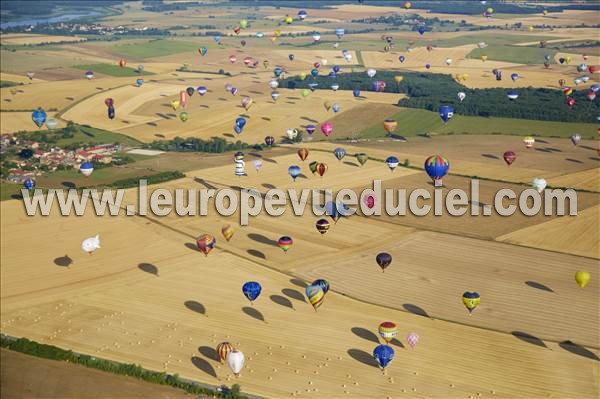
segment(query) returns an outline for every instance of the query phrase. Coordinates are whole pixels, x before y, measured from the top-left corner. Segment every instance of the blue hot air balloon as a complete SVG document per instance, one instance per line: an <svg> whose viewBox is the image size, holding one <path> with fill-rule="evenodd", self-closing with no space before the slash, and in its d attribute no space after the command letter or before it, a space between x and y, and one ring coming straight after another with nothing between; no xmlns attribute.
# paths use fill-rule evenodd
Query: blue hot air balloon
<svg viewBox="0 0 600 399"><path fill-rule="evenodd" d="M25 188L25 189L30 190L34 189L36 184L35 180L30 178L27 178L24 182L23 184Z"/></svg>
<svg viewBox="0 0 600 399"><path fill-rule="evenodd" d="M442 186L442 179L447 173L449 169L449 164L448 160L444 157L440 155L432 155L425 160L424 167L425 171L434 182L436 186Z"/></svg>
<svg viewBox="0 0 600 399"><path fill-rule="evenodd" d="M275 76L277 77L281 76L283 72L283 68L279 67L275 67L273 71Z"/></svg>
<svg viewBox="0 0 600 399"><path fill-rule="evenodd" d="M512 90L507 92L507 97L511 100L515 100L519 97L519 93L516 91Z"/></svg>
<svg viewBox="0 0 600 399"><path fill-rule="evenodd" d="M246 124L246 119L243 117L238 117L235 122L235 125L241 129L243 129Z"/></svg>
<svg viewBox="0 0 600 399"><path fill-rule="evenodd" d="M452 106L444 105L446 106L441 106L439 109L439 115L442 120L447 124L448 120L452 118L454 114L454 109Z"/></svg>
<svg viewBox="0 0 600 399"><path fill-rule="evenodd" d="M511 80L512 78L513 82L517 80L519 77L520 76L516 73L512 73L511 76Z"/></svg>
<svg viewBox="0 0 600 399"><path fill-rule="evenodd" d="M343 148L339 147L334 150L334 154L336 158L340 161L346 156L346 150Z"/></svg>
<svg viewBox="0 0 600 399"><path fill-rule="evenodd" d="M198 86L197 89L198 93L202 96L206 94L207 92L207 88L204 86Z"/></svg>
<svg viewBox="0 0 600 399"><path fill-rule="evenodd" d="M405 61L406 57L404 55L400 55L399 57L399 61L402 63Z"/></svg>
<svg viewBox="0 0 600 399"><path fill-rule="evenodd" d="M136 81L136 85L139 87L143 85L144 81L144 80L140 78L141 79L137 79Z"/></svg>
<svg viewBox="0 0 600 399"><path fill-rule="evenodd" d="M394 350L390 346L384 345L379 345L373 350L373 355L375 359L378 363L381 368L383 369L393 360L394 356Z"/></svg>
<svg viewBox="0 0 600 399"><path fill-rule="evenodd" d="M323 291L324 295L325 294L329 291L330 287L329 283L327 280L323 279L318 279L314 281L313 282L311 285L316 286L320 286Z"/></svg>
<svg viewBox="0 0 600 399"><path fill-rule="evenodd" d="M91 175L94 169L94 167L92 163L90 162L83 162L80 166L79 171L86 177L87 177Z"/></svg>
<svg viewBox="0 0 600 399"><path fill-rule="evenodd" d="M339 28L335 29L335 34L337 35L338 39L340 39L344 36L345 32L346 31L342 28Z"/></svg>
<svg viewBox="0 0 600 399"><path fill-rule="evenodd" d="M87 79L91 79L95 76L94 75L93 71L89 70L91 71L86 71L85 76Z"/></svg>
<svg viewBox="0 0 600 399"><path fill-rule="evenodd" d="M244 283L244 284L242 288L243 294L244 294L246 298L252 302L256 299L257 299L261 292L262 288L260 284L257 282L251 281Z"/></svg>
<svg viewBox="0 0 600 399"><path fill-rule="evenodd" d="M38 128L42 126L46 121L47 115L45 111L40 107L41 108L38 108L32 112L32 118L33 122L37 125Z"/></svg>
<svg viewBox="0 0 600 399"><path fill-rule="evenodd" d="M360 97L360 89L356 88L353 91L353 96L356 97Z"/></svg>
<svg viewBox="0 0 600 399"><path fill-rule="evenodd" d="M385 162L392 172L393 172L395 168L399 165L399 161L397 157L393 156L389 156L386 160Z"/></svg>
<svg viewBox="0 0 600 399"><path fill-rule="evenodd" d="M420 25L417 30L420 35L423 35L427 30L426 26L422 25Z"/></svg>
<svg viewBox="0 0 600 399"><path fill-rule="evenodd" d="M107 108L107 114L109 119L114 119L115 115L115 109L112 105Z"/></svg>
<svg viewBox="0 0 600 399"><path fill-rule="evenodd" d="M319 72L317 68L313 68L311 71L311 76L314 78L318 77Z"/></svg>
<svg viewBox="0 0 600 399"><path fill-rule="evenodd" d="M340 111L340 105L338 103L334 103L332 106L332 109L334 113L336 113Z"/></svg>
<svg viewBox="0 0 600 399"><path fill-rule="evenodd" d="M220 44L221 40L221 36L217 35L218 36L214 36L213 39L217 44Z"/></svg>
<svg viewBox="0 0 600 399"><path fill-rule="evenodd" d="M334 65L332 69L336 74L340 72L341 69L339 65Z"/></svg>
<svg viewBox="0 0 600 399"><path fill-rule="evenodd" d="M298 15L299 19L304 20L306 18L307 14L308 13L304 10L300 10L298 13Z"/></svg>
<svg viewBox="0 0 600 399"><path fill-rule="evenodd" d="M293 165L288 168L288 173L293 179L294 182L301 173L301 169L300 167L296 165Z"/></svg>

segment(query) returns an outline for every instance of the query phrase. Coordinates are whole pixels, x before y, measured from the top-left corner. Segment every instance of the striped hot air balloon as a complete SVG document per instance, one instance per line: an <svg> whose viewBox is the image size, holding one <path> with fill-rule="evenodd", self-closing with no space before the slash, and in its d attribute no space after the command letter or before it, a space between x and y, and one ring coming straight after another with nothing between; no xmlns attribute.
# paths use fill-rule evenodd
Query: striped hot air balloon
<svg viewBox="0 0 600 399"><path fill-rule="evenodd" d="M222 227L222 234L227 241L230 241L235 232L235 230L231 225L227 224Z"/></svg>
<svg viewBox="0 0 600 399"><path fill-rule="evenodd" d="M278 243L278 245L286 254L293 244L293 240L291 237L287 236L283 236L279 238Z"/></svg>
<svg viewBox="0 0 600 399"><path fill-rule="evenodd" d="M310 303L313 307L315 311L321 306L324 299L324 292L320 285L309 285L306 289L306 294L308 298Z"/></svg>
<svg viewBox="0 0 600 399"><path fill-rule="evenodd" d="M528 136L523 139L523 142L526 148L530 148L534 145L535 141L535 138L530 136Z"/></svg>
<svg viewBox="0 0 600 399"><path fill-rule="evenodd" d="M330 222L325 219L319 219L316 223L316 228L318 232L322 235L326 234L330 227Z"/></svg>
<svg viewBox="0 0 600 399"><path fill-rule="evenodd" d="M307 158L309 154L309 150L305 148L302 148L297 151L299 158L303 161Z"/></svg>
<svg viewBox="0 0 600 399"><path fill-rule="evenodd" d="M395 323L391 322L387 321L389 322L382 322L379 326L378 330L379 334L386 343L389 344L393 339L397 337L398 333L398 329Z"/></svg>
<svg viewBox="0 0 600 399"><path fill-rule="evenodd" d="M198 237L196 241L198 249L206 256L207 256L210 251L214 248L216 244L216 240L215 237L209 234L204 234L199 237Z"/></svg>
<svg viewBox="0 0 600 399"><path fill-rule="evenodd" d="M228 342L221 342L221 343L217 345L216 350L218 359L222 364L226 359L228 354L234 350L235 348Z"/></svg>
<svg viewBox="0 0 600 399"><path fill-rule="evenodd" d="M311 285L320 286L326 295L330 288L330 285L328 281L324 279L318 279L314 281L313 281Z"/></svg>
<svg viewBox="0 0 600 399"><path fill-rule="evenodd" d="M327 171L328 167L326 163L318 163L316 166L316 173L320 176L322 177L325 173Z"/></svg>

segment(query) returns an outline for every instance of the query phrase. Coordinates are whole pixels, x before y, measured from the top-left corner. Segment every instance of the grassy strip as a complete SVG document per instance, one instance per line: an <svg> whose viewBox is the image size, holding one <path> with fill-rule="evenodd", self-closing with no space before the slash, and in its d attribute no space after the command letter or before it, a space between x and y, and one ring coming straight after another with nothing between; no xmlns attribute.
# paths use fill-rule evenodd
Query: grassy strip
<svg viewBox="0 0 600 399"><path fill-rule="evenodd" d="M144 369L139 365L122 363L114 361L77 353L54 346L50 345L42 344L23 338L16 339L3 334L0 338L0 347L29 355L52 360L63 361L119 375L130 376L148 382L158 384L165 385L184 390L189 393L197 395L209 395L212 397L228 399L241 399L248 398L240 393L240 385L234 384L226 395L207 386L203 386L198 383L180 378L177 374L170 374Z"/></svg>

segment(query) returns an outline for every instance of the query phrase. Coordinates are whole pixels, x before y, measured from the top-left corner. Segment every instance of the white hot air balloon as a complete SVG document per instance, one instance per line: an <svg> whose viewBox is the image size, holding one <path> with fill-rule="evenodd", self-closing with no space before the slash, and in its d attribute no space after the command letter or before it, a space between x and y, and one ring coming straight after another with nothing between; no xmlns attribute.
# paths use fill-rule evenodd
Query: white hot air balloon
<svg viewBox="0 0 600 399"><path fill-rule="evenodd" d="M276 80L274 79L269 81L269 87L272 89L274 89L278 88L279 84L280 83Z"/></svg>
<svg viewBox="0 0 600 399"><path fill-rule="evenodd" d="M98 233L96 236L87 238L83 240L82 245L81 243L82 250L91 254L100 248L100 239Z"/></svg>
<svg viewBox="0 0 600 399"><path fill-rule="evenodd" d="M372 68L368 68L366 72L369 77L372 78L376 75L376 70Z"/></svg>
<svg viewBox="0 0 600 399"><path fill-rule="evenodd" d="M457 95L458 99L462 102L466 97L466 94L463 92L458 92Z"/></svg>
<svg viewBox="0 0 600 399"><path fill-rule="evenodd" d="M314 41L315 42L316 42L320 41L321 37L320 33L316 32L312 35L312 37Z"/></svg>
<svg viewBox="0 0 600 399"><path fill-rule="evenodd" d="M326 65L328 64L328 60L326 59L322 59L321 62L322 65Z"/></svg>
<svg viewBox="0 0 600 399"><path fill-rule="evenodd" d="M286 130L286 134L288 138L288 139L293 140L298 136L298 129L294 128L290 128Z"/></svg>
<svg viewBox="0 0 600 399"><path fill-rule="evenodd" d="M229 367L233 373L237 376L239 376L240 372L244 366L245 360L244 354L240 351L235 349L228 353L226 361Z"/></svg>
<svg viewBox="0 0 600 399"><path fill-rule="evenodd" d="M276 91L272 91L274 92L271 92L271 98L274 100L272 101L277 101L277 100L280 95L280 93Z"/></svg>
<svg viewBox="0 0 600 399"><path fill-rule="evenodd" d="M542 178L534 178L532 182L532 187L539 193L541 193L546 188L547 184L546 180Z"/></svg>
<svg viewBox="0 0 600 399"><path fill-rule="evenodd" d="M254 167L257 172L258 173L260 169L261 169L263 164L262 160L258 159L256 160L254 160L253 163Z"/></svg>
<svg viewBox="0 0 600 399"><path fill-rule="evenodd" d="M479 42L478 45L479 48L483 48L487 47L487 44L484 42Z"/></svg>
<svg viewBox="0 0 600 399"><path fill-rule="evenodd" d="M333 84L332 83L331 88L333 91L337 91L339 88L339 84Z"/></svg>
<svg viewBox="0 0 600 399"><path fill-rule="evenodd" d="M451 58L447 58L445 61L445 62L449 67L453 62L453 60Z"/></svg>

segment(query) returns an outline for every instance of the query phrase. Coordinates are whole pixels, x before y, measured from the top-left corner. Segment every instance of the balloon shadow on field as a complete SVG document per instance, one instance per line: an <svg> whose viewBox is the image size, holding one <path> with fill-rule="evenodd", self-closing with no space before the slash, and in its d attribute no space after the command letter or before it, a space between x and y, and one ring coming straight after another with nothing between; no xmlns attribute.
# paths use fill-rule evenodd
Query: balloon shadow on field
<svg viewBox="0 0 600 399"><path fill-rule="evenodd" d="M544 152L549 153L553 152L552 151L548 149L544 148L535 148L536 151Z"/></svg>
<svg viewBox="0 0 600 399"><path fill-rule="evenodd" d="M374 367L379 368L379 365L372 355L365 351L357 349L349 349L347 352L349 356L358 361L366 365Z"/></svg>
<svg viewBox="0 0 600 399"><path fill-rule="evenodd" d="M73 260L67 255L64 256L55 258L54 260L54 264L58 266L65 267L69 267L73 262Z"/></svg>
<svg viewBox="0 0 600 399"><path fill-rule="evenodd" d="M62 186L68 189L74 189L76 188L76 184L68 181L64 181L60 183Z"/></svg>
<svg viewBox="0 0 600 399"><path fill-rule="evenodd" d="M266 162L277 164L278 162L276 160L269 158L264 158L262 159Z"/></svg>
<svg viewBox="0 0 600 399"><path fill-rule="evenodd" d="M271 189L276 189L277 187L271 184L267 183L263 183L262 185L264 188Z"/></svg>
<svg viewBox="0 0 600 399"><path fill-rule="evenodd" d="M359 165L353 162L347 161L342 162L346 165L357 167L359 166Z"/></svg>
<svg viewBox="0 0 600 399"><path fill-rule="evenodd" d="M200 252L200 251L197 246L196 243L191 243L187 242L189 243L185 243L185 247L196 252Z"/></svg>
<svg viewBox="0 0 600 399"><path fill-rule="evenodd" d="M292 309L294 309L292 302L289 299L279 295L271 295L270 298L273 302L279 305Z"/></svg>
<svg viewBox="0 0 600 399"><path fill-rule="evenodd" d="M549 142L538 138L535 138L535 141L538 143L549 144Z"/></svg>
<svg viewBox="0 0 600 399"><path fill-rule="evenodd" d="M390 341L390 344L397 346L401 348L405 348L405 347L401 341L400 341L396 338L395 338Z"/></svg>
<svg viewBox="0 0 600 399"><path fill-rule="evenodd" d="M361 327L352 327L351 330L353 334L361 338L375 343L378 344L380 343L377 335L373 333L373 332Z"/></svg>
<svg viewBox="0 0 600 399"><path fill-rule="evenodd" d="M138 268L143 271L147 273L155 275L156 277L160 276L158 274L158 269L156 266L149 263L140 263L139 265L138 263Z"/></svg>
<svg viewBox="0 0 600 399"><path fill-rule="evenodd" d="M591 157L588 159L595 161L600 161L600 157Z"/></svg>
<svg viewBox="0 0 600 399"><path fill-rule="evenodd" d="M498 156L491 154L487 154L488 153L484 154L481 154L482 157L485 157L491 159L499 160L500 158Z"/></svg>
<svg viewBox="0 0 600 399"><path fill-rule="evenodd" d="M217 351L213 348L208 346L200 346L198 349L201 354L207 358L212 360L219 361L220 361Z"/></svg>
<svg viewBox="0 0 600 399"><path fill-rule="evenodd" d="M206 360L196 356L191 357L191 361L198 369L215 378L217 377L216 371L215 370Z"/></svg>
<svg viewBox="0 0 600 399"><path fill-rule="evenodd" d="M300 117L300 119L313 123L318 123L318 121L305 116L301 116L303 117Z"/></svg>
<svg viewBox="0 0 600 399"><path fill-rule="evenodd" d="M248 155L258 158L262 158L263 156L261 154L254 152L249 152Z"/></svg>
<svg viewBox="0 0 600 399"><path fill-rule="evenodd" d="M24 197L20 194L12 194L11 197L11 199L20 200L24 199L22 198Z"/></svg>
<svg viewBox="0 0 600 399"><path fill-rule="evenodd" d="M559 342L559 346L563 349L568 351L574 354L588 358L593 360L600 361L600 358L594 353L584 347L577 344L569 340Z"/></svg>
<svg viewBox="0 0 600 399"><path fill-rule="evenodd" d="M250 255L261 259L265 259L266 261L266 255L262 252L254 249L250 249L246 252Z"/></svg>
<svg viewBox="0 0 600 399"><path fill-rule="evenodd" d="M302 280L295 278L293 278L289 280L291 283L297 286L302 288L306 288L308 285L307 283Z"/></svg>
<svg viewBox="0 0 600 399"><path fill-rule="evenodd" d="M208 189L216 190L217 188L217 187L207 182L203 179L195 177L194 176L194 181L205 186Z"/></svg>
<svg viewBox="0 0 600 399"><path fill-rule="evenodd" d="M533 288L549 292L554 292L551 288L543 284L533 281L526 281L525 284Z"/></svg>
<svg viewBox="0 0 600 399"><path fill-rule="evenodd" d="M229 133L223 133L223 136L232 138L235 137L233 134Z"/></svg>
<svg viewBox="0 0 600 399"><path fill-rule="evenodd" d="M594 148L589 146L583 145L581 145L578 147L594 151L596 151L596 148Z"/></svg>
<svg viewBox="0 0 600 399"><path fill-rule="evenodd" d="M298 291L293 289L286 288L281 291L284 295L288 297L305 303L306 302L304 296L301 292Z"/></svg>
<svg viewBox="0 0 600 399"><path fill-rule="evenodd" d="M570 162L582 164L584 163L583 161L571 158L566 158L565 160Z"/></svg>
<svg viewBox="0 0 600 399"><path fill-rule="evenodd" d="M413 314L420 316L426 317L430 317L426 311L420 307L416 305L412 304L402 304L403 308L407 311Z"/></svg>
<svg viewBox="0 0 600 399"><path fill-rule="evenodd" d="M246 236L252 240L256 242L264 244L274 246L278 246L277 241L271 239L261 234L254 233L250 233Z"/></svg>
<svg viewBox="0 0 600 399"><path fill-rule="evenodd" d="M518 331L512 331L511 334L515 337L525 342L538 346L542 347L547 348L546 344L539 338L536 337L524 332Z"/></svg>
<svg viewBox="0 0 600 399"><path fill-rule="evenodd" d="M184 302L184 304L188 309L200 314L204 315L206 314L206 310L203 304L200 303L196 301L190 300Z"/></svg>
<svg viewBox="0 0 600 399"><path fill-rule="evenodd" d="M247 315L257 320L262 321L266 323L264 316L260 311L252 307L244 306L246 307L242 307L242 311Z"/></svg>

